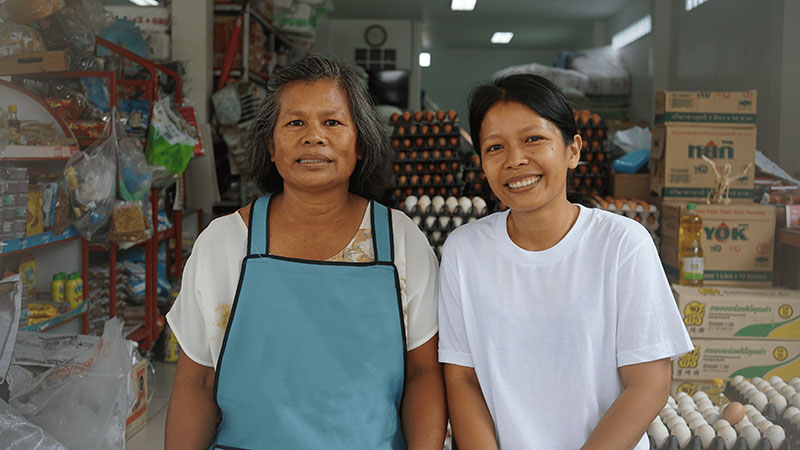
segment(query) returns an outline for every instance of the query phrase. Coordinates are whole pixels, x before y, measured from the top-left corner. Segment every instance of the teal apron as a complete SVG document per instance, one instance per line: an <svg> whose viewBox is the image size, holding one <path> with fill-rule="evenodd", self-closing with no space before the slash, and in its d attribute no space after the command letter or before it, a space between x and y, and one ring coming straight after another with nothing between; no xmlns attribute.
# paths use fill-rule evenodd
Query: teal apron
<svg viewBox="0 0 800 450"><path fill-rule="evenodd" d="M216 368L215 395L222 416L211 449L348 449L406 449L400 421L400 410L406 370L406 342L398 275L394 265L391 214L388 207L372 202L370 210L375 263L344 263L293 259L269 254L269 195L258 199L252 204L248 240L248 254L243 261L239 284Z"/></svg>

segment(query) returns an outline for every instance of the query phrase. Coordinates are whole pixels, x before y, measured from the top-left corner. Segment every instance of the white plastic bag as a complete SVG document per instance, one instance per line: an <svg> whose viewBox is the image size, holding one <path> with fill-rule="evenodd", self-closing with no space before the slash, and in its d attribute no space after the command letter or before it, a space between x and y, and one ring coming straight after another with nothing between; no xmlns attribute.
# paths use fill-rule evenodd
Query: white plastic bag
<svg viewBox="0 0 800 450"><path fill-rule="evenodd" d="M132 360L133 343L125 340L122 335L123 324L117 317L106 322L104 332L92 358L82 363L69 362L49 369L36 377L28 384L12 390L9 402L15 411L44 430L69 449L124 449L125 420L135 395L130 380Z"/></svg>
<svg viewBox="0 0 800 450"><path fill-rule="evenodd" d="M0 398L0 442L0 448L7 449L50 450L67 450L64 446L57 441L40 427L30 422L18 414L6 403Z"/></svg>
<svg viewBox="0 0 800 450"><path fill-rule="evenodd" d="M22 287L19 274L15 274L0 281L0 383L2 383L7 374L16 340L20 315L21 299Z"/></svg>
<svg viewBox="0 0 800 450"><path fill-rule="evenodd" d="M651 148L652 135L649 128L636 126L631 128L617 131L612 138L612 144L618 147L624 151L624 153L629 153L638 150Z"/></svg>

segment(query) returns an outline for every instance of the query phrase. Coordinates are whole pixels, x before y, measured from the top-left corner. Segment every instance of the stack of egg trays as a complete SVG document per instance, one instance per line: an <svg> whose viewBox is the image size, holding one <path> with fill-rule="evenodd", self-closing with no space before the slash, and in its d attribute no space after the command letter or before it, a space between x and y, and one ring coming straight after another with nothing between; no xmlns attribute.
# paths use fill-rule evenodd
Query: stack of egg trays
<svg viewBox="0 0 800 450"><path fill-rule="evenodd" d="M608 144L607 127L603 121L596 125L591 121L582 124L579 119L576 124L583 141L579 165L573 172L573 188L585 191L595 195L606 195L609 187Z"/></svg>
<svg viewBox="0 0 800 450"><path fill-rule="evenodd" d="M20 168L4 165L0 167L0 241L25 237L28 212L28 205L27 196L29 178L27 168Z"/></svg>
<svg viewBox="0 0 800 450"><path fill-rule="evenodd" d="M465 211L460 204L452 212L444 205L439 212L434 212L433 206L429 206L424 212L420 209L419 205L415 205L410 211L406 211L401 203L398 208L405 212L417 225L425 235L438 258L441 259L441 248L449 234L458 226L472 222L490 213L492 209L488 203L484 211L478 212L476 207L472 207ZM457 226L453 219L457 217L461 219L461 223Z"/></svg>
<svg viewBox="0 0 800 450"><path fill-rule="evenodd" d="M397 122L392 135L392 145L395 151L393 188L392 192L394 201L401 201L408 195L425 195L460 196L462 189L461 170L463 162L460 146L459 126L454 122L411 122ZM432 132L434 124L441 129L437 134ZM423 125L429 128L430 132L422 134ZM451 129L444 133L445 125Z"/></svg>
<svg viewBox="0 0 800 450"><path fill-rule="evenodd" d="M647 229L654 241L657 248L660 248L660 238L659 234L660 222L660 213L656 205L650 204L647 210L641 205L637 205L634 207L627 203L618 209L614 204L609 202L606 210L618 214L623 215L639 222Z"/></svg>
<svg viewBox="0 0 800 450"><path fill-rule="evenodd" d="M657 447L653 438L649 436L649 450L791 450L799 448L792 444L789 439L786 439L779 449L774 449L767 438L762 438L754 448L750 448L744 438L739 437L731 448L726 448L722 438L716 437L708 448L703 448L699 437L693 435L686 447L682 449L679 445L676 437L670 436L661 448Z"/></svg>
<svg viewBox="0 0 800 450"><path fill-rule="evenodd" d="M800 449L800 426L785 419L782 414L778 414L776 408L773 404L768 403L762 412L763 416L772 423L779 425L784 429L786 436L785 444L782 447L786 448L786 443L790 444L789 449ZM723 392L730 401L736 401L744 404L748 403L747 398L729 383L727 383Z"/></svg>

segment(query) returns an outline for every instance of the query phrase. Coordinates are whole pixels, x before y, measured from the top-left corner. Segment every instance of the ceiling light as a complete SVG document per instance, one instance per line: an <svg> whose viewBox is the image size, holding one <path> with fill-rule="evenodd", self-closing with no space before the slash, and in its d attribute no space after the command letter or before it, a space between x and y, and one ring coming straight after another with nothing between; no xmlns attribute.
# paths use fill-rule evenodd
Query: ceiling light
<svg viewBox="0 0 800 450"><path fill-rule="evenodd" d="M470 11L474 10L477 0L451 0L451 10L458 11Z"/></svg>
<svg viewBox="0 0 800 450"><path fill-rule="evenodd" d="M157 6L159 5L157 0L128 0L132 3L139 6Z"/></svg>
<svg viewBox="0 0 800 450"><path fill-rule="evenodd" d="M419 66L422 67L429 67L431 63L431 57L430 53L426 52L421 52L419 55Z"/></svg>
<svg viewBox="0 0 800 450"><path fill-rule="evenodd" d="M505 44L509 43L512 39L514 34L513 32L495 32L491 38L491 43L498 44Z"/></svg>

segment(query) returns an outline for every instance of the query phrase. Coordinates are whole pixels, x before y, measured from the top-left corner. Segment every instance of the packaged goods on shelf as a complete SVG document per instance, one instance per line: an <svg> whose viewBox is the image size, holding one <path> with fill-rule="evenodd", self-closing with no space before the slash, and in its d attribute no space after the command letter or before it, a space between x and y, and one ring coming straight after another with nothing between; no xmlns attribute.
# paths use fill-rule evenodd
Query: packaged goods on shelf
<svg viewBox="0 0 800 450"><path fill-rule="evenodd" d="M673 378L689 380L706 380L714 378L730 379L738 374L748 378L757 377L768 378L775 375L789 379L800 375L800 341L782 340L752 340L714 339L694 338L695 349L673 361Z"/></svg>
<svg viewBox="0 0 800 450"><path fill-rule="evenodd" d="M674 126L672 125L705 127L712 126L741 127L745 128L755 126L757 109L757 89L748 91L726 92L691 91L657 91L655 97L655 121L657 125Z"/></svg>
<svg viewBox="0 0 800 450"><path fill-rule="evenodd" d="M2 219L2 228L0 228L0 241L20 238L24 236L26 231L28 195L28 170L25 168L19 168L11 166L0 165L0 192Z"/></svg>
<svg viewBox="0 0 800 450"><path fill-rule="evenodd" d="M697 213L703 220L702 248L705 252L704 279L705 285L723 285L749 287L768 287L772 285L776 215L776 207L752 204L746 205L713 205L697 204ZM661 256L668 276L674 281L678 275L678 229L680 215L686 204L663 203L661 210Z"/></svg>
<svg viewBox="0 0 800 450"><path fill-rule="evenodd" d="M778 339L789 340L800 339L800 291L776 288L753 289L732 287L700 287L680 286L676 284L672 287L682 318L690 336L702 338Z"/></svg>

